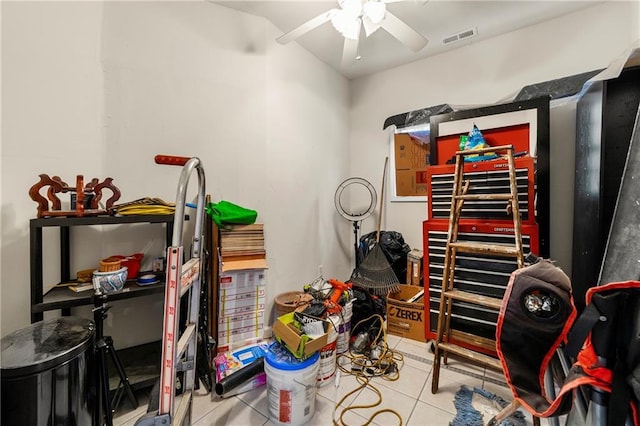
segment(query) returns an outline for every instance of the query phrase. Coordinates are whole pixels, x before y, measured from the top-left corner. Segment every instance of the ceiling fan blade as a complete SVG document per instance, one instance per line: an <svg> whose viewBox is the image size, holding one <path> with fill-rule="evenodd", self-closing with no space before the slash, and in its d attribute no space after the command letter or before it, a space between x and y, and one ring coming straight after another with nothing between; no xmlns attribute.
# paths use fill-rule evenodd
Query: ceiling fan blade
<svg viewBox="0 0 640 426"><path fill-rule="evenodd" d="M362 25L364 28L365 32L365 36L368 37L380 28L381 26L379 23L377 24L372 21L368 16L363 16L362 19Z"/></svg>
<svg viewBox="0 0 640 426"><path fill-rule="evenodd" d="M285 44L290 42L308 32L329 21L330 21L332 15L338 9L333 9L315 17L308 21L307 21L296 28L284 34L276 39L277 42L281 44Z"/></svg>
<svg viewBox="0 0 640 426"><path fill-rule="evenodd" d="M351 65L355 62L357 57L359 39L351 39L345 38L342 55L342 59L341 63L344 68Z"/></svg>
<svg viewBox="0 0 640 426"><path fill-rule="evenodd" d="M394 37L415 52L417 52L426 46L428 42L428 40L404 22L388 11L387 10L385 18L380 25Z"/></svg>

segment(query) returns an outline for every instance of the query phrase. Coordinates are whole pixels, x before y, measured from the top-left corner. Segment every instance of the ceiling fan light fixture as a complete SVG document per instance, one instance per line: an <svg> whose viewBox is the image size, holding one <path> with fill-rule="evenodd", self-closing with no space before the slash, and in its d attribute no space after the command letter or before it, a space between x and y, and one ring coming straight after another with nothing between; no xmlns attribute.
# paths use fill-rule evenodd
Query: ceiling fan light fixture
<svg viewBox="0 0 640 426"><path fill-rule="evenodd" d="M359 38L359 34L361 25L361 21L359 17L355 17L345 13L343 10L337 10L331 17L331 22L335 29L342 35L346 38L353 40L357 40Z"/></svg>
<svg viewBox="0 0 640 426"><path fill-rule="evenodd" d="M362 0L340 0L339 3L342 9L343 13L344 13L354 18L361 16L363 12L363 4Z"/></svg>
<svg viewBox="0 0 640 426"><path fill-rule="evenodd" d="M375 24L380 24L384 20L386 13L386 6L384 2L378 1L366 1L362 6L363 15L371 20Z"/></svg>

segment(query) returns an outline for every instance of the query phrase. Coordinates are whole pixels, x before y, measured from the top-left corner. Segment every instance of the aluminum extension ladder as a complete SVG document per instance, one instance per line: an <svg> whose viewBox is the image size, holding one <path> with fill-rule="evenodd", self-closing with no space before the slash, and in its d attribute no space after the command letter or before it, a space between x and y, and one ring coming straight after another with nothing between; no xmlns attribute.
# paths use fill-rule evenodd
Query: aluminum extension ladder
<svg viewBox="0 0 640 426"><path fill-rule="evenodd" d="M435 394L438 389L441 358L446 362L447 354L452 353L475 363L502 372L502 367L499 360L484 354L450 342L452 335L459 341L473 347L494 351L496 347L494 340L460 331L452 330L451 324L452 308L454 301L474 304L497 311L501 309L502 299L480 295L456 289L455 276L456 253L468 253L511 257L516 259L518 268L522 268L524 264L520 219L513 152L513 146L508 145L476 150L456 151L455 172L444 263L442 286L438 317L437 333L434 345L434 355L431 392ZM514 234L514 244L489 244L480 242L458 241L458 231L462 208L467 200L504 200L513 218ZM472 155L506 151L509 172L510 194L467 194L470 182L464 180L464 157Z"/></svg>
<svg viewBox="0 0 640 426"><path fill-rule="evenodd" d="M135 426L171 425L178 426L191 425L191 411L196 378L196 356L200 300L201 272L203 268L203 229L205 205L205 174L200 160L195 157L191 158L159 155L155 157L155 163L183 166L178 185L174 217L172 244L167 250L166 280L164 310L161 368L158 410L150 412L136 421ZM183 263L183 254L182 239L186 200L186 192L189 179L194 169L197 170L198 181L197 211L190 259ZM181 395L176 395L177 372L183 372L182 389ZM184 296L186 304L186 324L180 324L181 314L181 302Z"/></svg>

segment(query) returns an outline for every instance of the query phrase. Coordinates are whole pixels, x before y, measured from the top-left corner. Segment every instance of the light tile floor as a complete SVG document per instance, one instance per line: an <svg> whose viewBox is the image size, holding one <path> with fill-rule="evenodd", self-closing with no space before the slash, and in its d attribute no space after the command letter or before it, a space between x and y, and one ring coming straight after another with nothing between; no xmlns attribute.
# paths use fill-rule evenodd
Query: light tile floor
<svg viewBox="0 0 640 426"><path fill-rule="evenodd" d="M404 355L404 364L401 368L399 381L389 381L376 377L372 383L381 391L382 401L379 407L346 411L342 420L345 425L364 425L375 411L385 408L392 408L402 416L401 424L407 426L445 426L455 417L454 396L462 385L481 387L510 401L512 395L500 375L492 371L486 372L483 368L450 359L447 366L441 368L439 389L436 394L431 394L431 375L433 355L429 350L430 344L388 335L388 346ZM194 399L192 426L242 426L255 425L272 426L276 424L269 419L266 387L224 399L213 397L201 387ZM335 404L347 393L357 388L358 384L353 376L341 375L338 388L331 383L317 389L315 414L307 424L311 426L331 425ZM366 388L351 395L335 412L335 419L339 419L343 407L372 404L377 398L374 392ZM127 411L124 406L113 421L115 426L133 426L136 420L146 412L147 402L143 395L139 409ZM399 425L397 417L389 413L384 413L375 417L371 425ZM528 424L532 425L532 417L524 412ZM544 418L541 425L549 424Z"/></svg>

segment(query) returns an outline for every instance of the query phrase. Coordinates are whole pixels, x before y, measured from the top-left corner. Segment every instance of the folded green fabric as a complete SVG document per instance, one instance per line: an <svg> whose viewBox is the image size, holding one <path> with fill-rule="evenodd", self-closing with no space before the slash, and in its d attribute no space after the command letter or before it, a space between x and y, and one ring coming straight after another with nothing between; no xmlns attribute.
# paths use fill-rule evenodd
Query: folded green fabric
<svg viewBox="0 0 640 426"><path fill-rule="evenodd" d="M206 206L206 212L219 227L223 227L229 224L254 224L257 217L257 211L248 209L223 200L218 203L208 203Z"/></svg>

